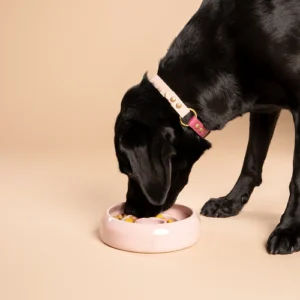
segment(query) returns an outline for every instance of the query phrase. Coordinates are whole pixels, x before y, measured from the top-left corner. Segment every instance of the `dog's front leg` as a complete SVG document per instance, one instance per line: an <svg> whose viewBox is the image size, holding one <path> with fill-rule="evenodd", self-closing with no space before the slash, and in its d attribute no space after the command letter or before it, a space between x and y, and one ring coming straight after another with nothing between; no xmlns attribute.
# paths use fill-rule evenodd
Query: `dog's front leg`
<svg viewBox="0 0 300 300"><path fill-rule="evenodd" d="M290 254L296 252L300 250L300 109L298 112L294 112L293 115L295 126L295 145L294 152L293 169L293 173L289 188L290 190L290 194L287 206L284 213L281 218L280 222L270 236L267 243L267 251L271 254Z"/></svg>
<svg viewBox="0 0 300 300"><path fill-rule="evenodd" d="M227 196L215 199L211 199L202 207L201 214L210 217L228 217L237 215L248 201L255 187L260 185L262 181L262 169L274 131L280 112L279 110L267 113L262 113L254 112L250 113L250 122L249 139L246 153L241 173L236 183L233 188Z"/></svg>

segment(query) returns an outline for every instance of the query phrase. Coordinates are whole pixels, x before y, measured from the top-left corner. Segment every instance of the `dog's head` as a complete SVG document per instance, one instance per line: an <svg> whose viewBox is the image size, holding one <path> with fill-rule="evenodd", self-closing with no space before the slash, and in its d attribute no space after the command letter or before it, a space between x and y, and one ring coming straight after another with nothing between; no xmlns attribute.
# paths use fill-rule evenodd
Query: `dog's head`
<svg viewBox="0 0 300 300"><path fill-rule="evenodd" d="M184 128L180 124L178 116L158 91L154 88L145 75L140 84L128 90L122 101L121 110L117 118L115 126L115 145L120 171L128 176L128 188L125 209L125 213L134 215L138 217L151 217L171 207L175 202L178 195L187 183L193 165L205 151L211 147L210 143L196 135L192 130Z"/></svg>

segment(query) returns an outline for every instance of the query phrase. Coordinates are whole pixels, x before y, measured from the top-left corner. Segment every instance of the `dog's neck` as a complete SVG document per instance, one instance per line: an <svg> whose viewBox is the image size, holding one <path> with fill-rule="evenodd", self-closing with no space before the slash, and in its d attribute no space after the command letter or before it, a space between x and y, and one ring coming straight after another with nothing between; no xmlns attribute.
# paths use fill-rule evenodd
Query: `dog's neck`
<svg viewBox="0 0 300 300"><path fill-rule="evenodd" d="M199 119L196 111L192 108L187 107L183 101L180 98L158 75L154 75L149 79L152 84L157 90L168 102L175 112L179 115L181 124L182 126L189 127L198 135L203 138L204 138L208 135L210 131L206 129L202 122ZM188 122L184 122L185 119Z"/></svg>
<svg viewBox="0 0 300 300"><path fill-rule="evenodd" d="M204 82L195 78L189 81L182 77L181 75L174 72L174 74L168 74L161 70L157 73L179 97L186 106L193 109L197 112L198 118L209 131L220 130L230 121L242 115L250 110L253 104L252 100L248 102L246 106L238 86L233 74L223 73L218 74L212 79L212 83Z"/></svg>
<svg viewBox="0 0 300 300"><path fill-rule="evenodd" d="M245 94L245 90L241 81L243 81L242 75L238 73L239 68L235 50L236 50L235 38L231 36L236 29L231 27L231 22L232 18L231 14L232 8L225 14L221 27L218 18L206 18L206 6L212 5L210 1L207 1L192 18L173 42L166 55L161 61L157 73L181 99L187 107L190 107L196 110L199 118L204 125L209 130L220 130L231 120L251 110L254 103L254 97ZM211 40L212 38L213 42L208 43L207 40Z"/></svg>

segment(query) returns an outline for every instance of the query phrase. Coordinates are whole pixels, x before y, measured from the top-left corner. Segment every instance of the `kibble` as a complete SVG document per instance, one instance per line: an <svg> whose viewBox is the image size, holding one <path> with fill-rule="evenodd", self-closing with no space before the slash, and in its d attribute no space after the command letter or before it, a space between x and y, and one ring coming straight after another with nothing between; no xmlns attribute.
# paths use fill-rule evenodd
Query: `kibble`
<svg viewBox="0 0 300 300"><path fill-rule="evenodd" d="M137 219L135 216L123 214L119 214L113 217L116 219L130 223L135 223ZM158 214L156 217L156 218L161 219L168 223L172 223L176 221L174 219L170 219L166 217L162 214Z"/></svg>
<svg viewBox="0 0 300 300"><path fill-rule="evenodd" d="M134 218L130 217L127 218L123 220L126 221L124 222L134 223Z"/></svg>

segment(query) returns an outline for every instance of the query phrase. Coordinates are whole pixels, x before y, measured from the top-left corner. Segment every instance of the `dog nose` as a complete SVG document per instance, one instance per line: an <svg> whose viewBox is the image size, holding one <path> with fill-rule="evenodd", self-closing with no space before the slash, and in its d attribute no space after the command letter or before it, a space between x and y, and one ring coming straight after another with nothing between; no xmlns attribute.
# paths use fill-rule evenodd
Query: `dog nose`
<svg viewBox="0 0 300 300"><path fill-rule="evenodd" d="M136 216L137 214L137 210L130 205L131 204L126 203L125 205L124 212L126 215L131 215Z"/></svg>

